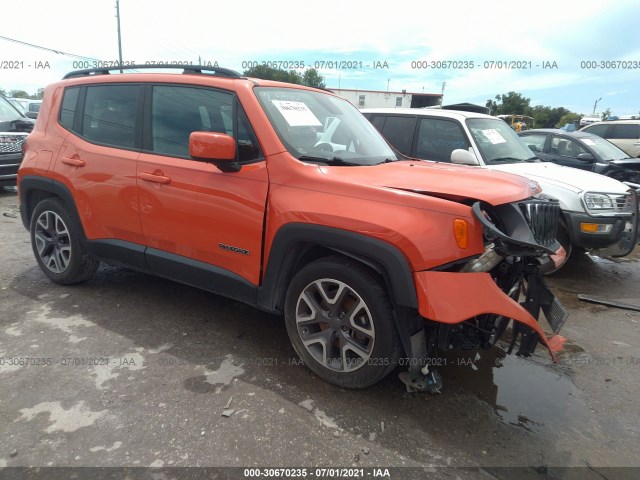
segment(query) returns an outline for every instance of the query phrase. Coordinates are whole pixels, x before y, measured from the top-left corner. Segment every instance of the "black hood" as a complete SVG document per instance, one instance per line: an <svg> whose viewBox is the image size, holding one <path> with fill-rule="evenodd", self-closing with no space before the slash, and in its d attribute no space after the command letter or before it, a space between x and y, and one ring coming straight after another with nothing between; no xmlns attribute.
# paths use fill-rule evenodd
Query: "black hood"
<svg viewBox="0 0 640 480"><path fill-rule="evenodd" d="M32 130L35 122L33 120L26 118L17 117L16 119L8 121L0 121L0 132L21 132L30 133Z"/></svg>

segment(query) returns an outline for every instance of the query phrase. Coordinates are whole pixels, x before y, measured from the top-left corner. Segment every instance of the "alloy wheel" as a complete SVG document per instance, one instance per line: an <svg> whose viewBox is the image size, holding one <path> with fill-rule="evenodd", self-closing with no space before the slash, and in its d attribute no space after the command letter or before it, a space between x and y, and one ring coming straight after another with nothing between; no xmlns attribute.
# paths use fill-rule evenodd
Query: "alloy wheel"
<svg viewBox="0 0 640 480"><path fill-rule="evenodd" d="M351 372L357 370L369 362L375 343L375 327L369 308L357 292L343 282L334 279L324 278L309 283L302 291L297 299L295 317L298 333L306 350L321 364L335 372Z"/></svg>

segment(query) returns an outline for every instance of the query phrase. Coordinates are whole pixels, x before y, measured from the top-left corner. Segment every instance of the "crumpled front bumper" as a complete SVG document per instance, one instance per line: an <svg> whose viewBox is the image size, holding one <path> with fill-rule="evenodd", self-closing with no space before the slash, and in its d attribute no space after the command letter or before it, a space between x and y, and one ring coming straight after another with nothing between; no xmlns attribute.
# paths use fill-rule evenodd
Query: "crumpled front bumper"
<svg viewBox="0 0 640 480"><path fill-rule="evenodd" d="M502 291L495 283L489 273L468 273L452 272L424 271L414 273L414 279L418 298L419 312L422 317L434 321L447 324L458 324L482 314L495 314L510 318L530 328L537 333L542 343L548 348L553 359L556 360L556 353L560 352L566 339L559 335L547 337L536 319L528 311Z"/></svg>

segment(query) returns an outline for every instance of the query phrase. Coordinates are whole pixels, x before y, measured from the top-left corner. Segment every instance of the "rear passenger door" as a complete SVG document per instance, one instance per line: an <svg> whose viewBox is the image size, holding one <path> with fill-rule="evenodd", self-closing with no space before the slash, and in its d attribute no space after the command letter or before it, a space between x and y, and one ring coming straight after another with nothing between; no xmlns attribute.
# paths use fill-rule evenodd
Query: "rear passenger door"
<svg viewBox="0 0 640 480"><path fill-rule="evenodd" d="M61 126L69 131L58 154L55 169L56 179L66 184L72 192L87 238L91 240L98 240L97 246L116 247L117 251L104 253L117 259L120 252L143 244L138 204L136 181L136 164L141 144L142 86L135 84L111 84L68 87L64 91L59 121ZM139 262L130 259L132 263L142 266Z"/></svg>
<svg viewBox="0 0 640 480"><path fill-rule="evenodd" d="M263 223L268 187L266 164L256 137L234 92L199 86L159 84L148 85L145 94L145 120L143 148L138 164L137 174L143 235L147 246L147 260L152 272L238 298L233 292L220 290L226 285L247 282L259 284ZM211 131L229 134L236 139L238 160L242 166L238 172L223 172L213 164L190 159L189 150L189 134L194 131ZM225 283L224 278L233 280Z"/></svg>

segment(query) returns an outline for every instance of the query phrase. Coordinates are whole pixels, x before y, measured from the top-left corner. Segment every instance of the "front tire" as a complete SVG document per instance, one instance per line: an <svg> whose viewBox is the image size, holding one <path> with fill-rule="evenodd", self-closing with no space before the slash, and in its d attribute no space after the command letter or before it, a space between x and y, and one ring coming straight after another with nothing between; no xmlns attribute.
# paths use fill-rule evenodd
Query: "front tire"
<svg viewBox="0 0 640 480"><path fill-rule="evenodd" d="M361 264L349 259L340 257L329 257L312 262L301 269L294 277L287 291L284 310L287 331L294 348L310 370L324 380L337 386L349 388L364 388L382 380L397 364L401 349L400 339L394 322L393 309L387 294L380 281L373 272Z"/></svg>
<svg viewBox="0 0 640 480"><path fill-rule="evenodd" d="M81 228L71 217L60 200L53 198L48 198L41 201L35 208L31 218L30 227L31 242L34 254L39 265L47 277L56 283L66 285L83 282L91 278L101 263L85 249L81 241Z"/></svg>

